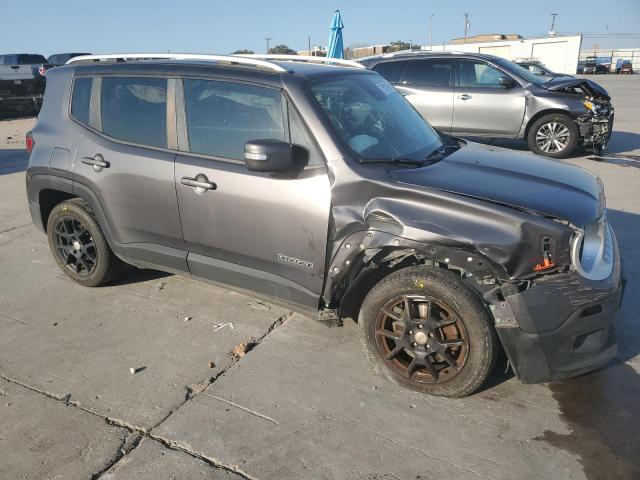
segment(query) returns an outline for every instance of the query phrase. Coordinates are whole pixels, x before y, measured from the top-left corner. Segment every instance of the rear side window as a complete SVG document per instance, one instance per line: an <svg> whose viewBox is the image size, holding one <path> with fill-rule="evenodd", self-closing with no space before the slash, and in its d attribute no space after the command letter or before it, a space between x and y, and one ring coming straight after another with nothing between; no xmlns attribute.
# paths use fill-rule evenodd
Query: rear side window
<svg viewBox="0 0 640 480"><path fill-rule="evenodd" d="M261 139L285 140L283 108L283 99L279 91L259 86L218 81L184 79L183 82L186 120L190 152L238 160L244 159L244 146L247 141Z"/></svg>
<svg viewBox="0 0 640 480"><path fill-rule="evenodd" d="M436 59L434 60L414 60L409 62L404 76L403 80L412 85L422 86L443 87L448 87L450 83L452 63L451 60L443 59Z"/></svg>
<svg viewBox="0 0 640 480"><path fill-rule="evenodd" d="M400 78L405 62L396 61L392 62L385 62L377 64L372 69L384 77L387 81L391 83L398 82Z"/></svg>
<svg viewBox="0 0 640 480"><path fill-rule="evenodd" d="M163 78L131 77L103 77L101 86L100 103L102 132L116 139L139 144L163 148L167 148L166 115L166 102L167 80Z"/></svg>
<svg viewBox="0 0 640 480"><path fill-rule="evenodd" d="M506 75L501 71L484 62L469 60L459 60L459 82L461 87L479 87L502 88L499 82L499 78Z"/></svg>
<svg viewBox="0 0 640 480"><path fill-rule="evenodd" d="M80 78L76 78L73 84L73 88L71 106L71 115L77 120L85 125L89 125L90 111L90 103L93 79L90 77L82 77Z"/></svg>

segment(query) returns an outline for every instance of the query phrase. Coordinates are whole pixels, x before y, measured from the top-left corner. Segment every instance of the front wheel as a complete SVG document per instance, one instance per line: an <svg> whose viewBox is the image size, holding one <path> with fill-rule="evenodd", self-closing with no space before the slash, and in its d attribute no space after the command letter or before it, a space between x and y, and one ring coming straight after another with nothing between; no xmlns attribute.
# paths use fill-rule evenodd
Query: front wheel
<svg viewBox="0 0 640 480"><path fill-rule="evenodd" d="M574 151L578 143L579 137L578 127L571 117L561 114L549 114L542 117L535 121L529 130L527 138L528 144L531 151L536 154L558 159L567 157Z"/></svg>
<svg viewBox="0 0 640 480"><path fill-rule="evenodd" d="M498 340L488 312L476 295L455 273L436 267L409 267L395 272L381 280L367 295L362 305L359 317L361 338L374 365L381 366L386 375L402 386L424 393L452 397L463 397L472 393L482 385L493 368L498 348Z"/></svg>

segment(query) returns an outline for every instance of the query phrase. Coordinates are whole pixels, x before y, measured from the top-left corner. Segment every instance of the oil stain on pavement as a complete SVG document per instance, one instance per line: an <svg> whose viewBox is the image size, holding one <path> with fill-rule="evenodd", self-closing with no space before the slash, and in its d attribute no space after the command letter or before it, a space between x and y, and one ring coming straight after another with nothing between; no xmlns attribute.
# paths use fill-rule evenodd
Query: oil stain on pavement
<svg viewBox="0 0 640 480"><path fill-rule="evenodd" d="M558 401L562 416L571 431L571 434L561 434L548 430L534 440L547 442L555 447L563 449L579 456L583 465L585 475L589 480L612 479L640 479L640 376L629 365L615 361L602 370L584 376L549 385L554 397Z"/></svg>

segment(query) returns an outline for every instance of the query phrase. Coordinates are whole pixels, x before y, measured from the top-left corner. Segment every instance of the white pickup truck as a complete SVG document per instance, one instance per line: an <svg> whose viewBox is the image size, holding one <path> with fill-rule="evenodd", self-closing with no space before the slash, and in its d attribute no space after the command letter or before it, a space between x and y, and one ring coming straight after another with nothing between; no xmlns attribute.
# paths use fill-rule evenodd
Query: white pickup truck
<svg viewBox="0 0 640 480"><path fill-rule="evenodd" d="M0 115L10 112L38 112L41 106L45 87L45 80L44 73L47 62L45 56L34 54L6 54L0 56Z"/></svg>

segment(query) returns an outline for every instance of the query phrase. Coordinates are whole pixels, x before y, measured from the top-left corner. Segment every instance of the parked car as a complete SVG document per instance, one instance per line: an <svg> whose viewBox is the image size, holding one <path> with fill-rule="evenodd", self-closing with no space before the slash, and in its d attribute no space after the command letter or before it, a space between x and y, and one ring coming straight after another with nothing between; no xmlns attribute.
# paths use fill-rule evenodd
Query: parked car
<svg viewBox="0 0 640 480"><path fill-rule="evenodd" d="M565 74L558 74L545 67L541 62L537 61L518 61L514 63L516 63L522 67L528 70L532 73L539 76L546 76L550 77L561 76L565 76Z"/></svg>
<svg viewBox="0 0 640 480"><path fill-rule="evenodd" d="M554 158L563 158L571 154L577 146L590 146L599 152L608 141L613 123L613 108L608 94L602 87L588 80L569 77L541 77L504 58L482 54L445 52L439 53L388 54L363 60L363 64L380 74L396 87L433 126L444 133L463 137L526 138L531 152Z"/></svg>
<svg viewBox="0 0 640 480"><path fill-rule="evenodd" d="M579 62L578 60L576 71L577 74L583 74L586 63L586 61L584 61L580 60Z"/></svg>
<svg viewBox="0 0 640 480"><path fill-rule="evenodd" d="M633 69L632 64L630 60L618 60L616 67L616 73L621 74L633 74Z"/></svg>
<svg viewBox="0 0 640 480"><path fill-rule="evenodd" d="M48 57L47 61L50 66L54 67L63 65L72 58L80 56L91 55L91 53L61 53L57 54L54 54Z"/></svg>
<svg viewBox="0 0 640 480"><path fill-rule="evenodd" d="M349 61L311 57L266 56L254 57L157 54L154 60L136 61L108 62L120 57L106 56L98 63L75 62L49 71L46 100L35 127L26 137L30 155L26 178L29 207L34 224L46 234L55 261L71 279L83 286L103 285L122 272L123 263L214 281L282 303L330 322L358 317L360 334L372 357L399 385L430 394L461 397L475 391L488 378L501 343L517 375L526 382L557 380L591 371L616 356L614 317L623 292L617 240L607 220L602 182L586 170L519 152L472 143L436 132L384 78Z"/></svg>
<svg viewBox="0 0 640 480"><path fill-rule="evenodd" d="M37 113L41 105L45 86L44 76L40 75L38 68L47 61L42 55L30 54L5 54L0 56L0 113L31 111Z"/></svg>
<svg viewBox="0 0 640 480"><path fill-rule="evenodd" d="M610 70L608 64L598 62L597 57L588 57L585 63L582 74L608 74Z"/></svg>

